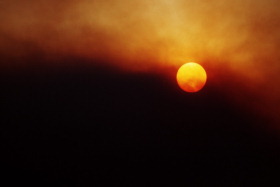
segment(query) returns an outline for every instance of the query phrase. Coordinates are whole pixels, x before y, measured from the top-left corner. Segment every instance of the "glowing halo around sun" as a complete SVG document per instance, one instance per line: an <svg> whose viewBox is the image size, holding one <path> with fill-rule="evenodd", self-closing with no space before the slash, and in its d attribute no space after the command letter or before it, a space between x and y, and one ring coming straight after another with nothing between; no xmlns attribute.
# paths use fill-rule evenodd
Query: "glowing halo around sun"
<svg viewBox="0 0 280 187"><path fill-rule="evenodd" d="M179 87L183 90L187 92L197 92L203 88L205 84L207 79L207 75L206 72L202 66L198 64L193 62L190 62L185 64L180 67L177 73L177 80Z"/></svg>

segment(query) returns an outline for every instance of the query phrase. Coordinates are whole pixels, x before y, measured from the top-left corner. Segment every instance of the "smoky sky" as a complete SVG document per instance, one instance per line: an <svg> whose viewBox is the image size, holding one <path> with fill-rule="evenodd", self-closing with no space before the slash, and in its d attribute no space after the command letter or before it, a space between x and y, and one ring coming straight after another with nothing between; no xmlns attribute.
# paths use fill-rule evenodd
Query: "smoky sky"
<svg viewBox="0 0 280 187"><path fill-rule="evenodd" d="M210 83L218 90L225 93L230 100L239 106L266 116L273 121L279 121L280 87L279 62L280 58L279 47L280 43L279 2L275 0L246 0L226 1L218 0L206 1L176 0L172 1L146 0L137 1L121 0L94 1L86 0L55 1L45 0L1 0L0 5L0 42L1 66L17 66L16 62L10 59L20 59L27 56L33 57L37 53L44 54L42 58L50 59L63 56L75 56L92 60L92 64L98 59L110 66L120 68L126 71L155 73L155 72L173 76L176 69L182 64L189 61L194 61L203 65L208 73Z"/></svg>

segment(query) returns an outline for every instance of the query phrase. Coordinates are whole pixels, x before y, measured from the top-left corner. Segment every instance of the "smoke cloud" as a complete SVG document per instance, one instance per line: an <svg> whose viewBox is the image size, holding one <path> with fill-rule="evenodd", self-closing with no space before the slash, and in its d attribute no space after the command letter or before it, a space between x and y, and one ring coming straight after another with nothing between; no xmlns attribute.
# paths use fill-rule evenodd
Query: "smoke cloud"
<svg viewBox="0 0 280 187"><path fill-rule="evenodd" d="M60 56L74 56L91 59L94 64L97 59L102 60L110 65L122 68L129 71L145 71L152 72L162 68L171 70L163 73L170 73L184 63L190 61L195 61L202 64L208 71L210 82L213 86L227 94L230 99L237 102L239 106L249 107L267 116L272 120L279 121L280 101L280 67L279 63L280 57L279 49L280 45L280 13L278 9L280 2L275 0L237 0L233 1L213 0L209 1L177 0L170 1L166 0L143 0L139 1L123 0L71 0L65 1L43 0L1 0L0 5L0 43L1 65L13 66L15 62L8 59L15 58L20 58L38 53L44 54L45 58Z"/></svg>

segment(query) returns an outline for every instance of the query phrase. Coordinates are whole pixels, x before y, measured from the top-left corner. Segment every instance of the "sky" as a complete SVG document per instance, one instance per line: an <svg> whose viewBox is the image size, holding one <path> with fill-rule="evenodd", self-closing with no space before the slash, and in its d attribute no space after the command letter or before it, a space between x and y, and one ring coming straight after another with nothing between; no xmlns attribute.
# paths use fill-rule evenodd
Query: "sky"
<svg viewBox="0 0 280 187"><path fill-rule="evenodd" d="M118 173L119 163L123 163L125 170L129 170L136 166L148 171L155 161L154 171L167 176L159 166L166 164L166 169L177 169L186 165L182 160L188 160L190 169L185 173L193 173L194 182L200 181L200 171L205 170L204 177L214 167L218 168L211 177L213 182L220 181L219 176L224 179L225 185L248 186L253 180L249 180L248 173L252 174L251 178L260 178L262 169L268 171L263 181L270 181L270 170L278 165L279 150L280 98L280 53L278 52L280 43L279 2L275 0L233 0L229 1L217 0L140 0L70 0L66 1L42 0L0 0L0 43L1 101L4 114L2 131L5 142L3 146L7 153L7 167L18 171L18 175L27 171L45 181L73 181L79 185L96 174L96 179L118 180L123 177ZM205 68L208 78L206 85L199 93L184 93L176 84L176 73L179 67L186 62L197 62ZM92 160L103 160L105 167L98 166L98 171L88 169L97 164Z"/></svg>
<svg viewBox="0 0 280 187"><path fill-rule="evenodd" d="M95 1L48 1L44 0L36 1L1 1L1 23L0 27L1 47L1 54L8 60L2 60L1 66L18 66L17 61L11 62L10 58L32 57L35 53L41 53L50 65L53 58L72 56L89 59L94 63L97 59L110 66L121 68L127 71L155 72L173 76L177 68L184 63L194 61L204 65L213 81L218 82L218 90L228 90L231 98L241 105L251 105L250 110L256 110L262 114L269 117L272 121L279 120L279 72L279 25L278 21L280 14L277 9L279 2L272 0L265 1L240 0L227 2L219 0L213 1L184 1L180 0L172 1L127 1L123 0ZM247 92L260 102L248 102ZM234 76L226 80L220 72ZM56 65L56 61L52 65Z"/></svg>

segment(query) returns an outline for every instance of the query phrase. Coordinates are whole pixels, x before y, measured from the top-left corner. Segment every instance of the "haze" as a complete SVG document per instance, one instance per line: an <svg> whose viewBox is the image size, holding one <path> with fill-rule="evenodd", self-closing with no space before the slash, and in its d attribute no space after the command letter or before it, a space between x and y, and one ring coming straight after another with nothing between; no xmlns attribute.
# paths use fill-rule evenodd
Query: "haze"
<svg viewBox="0 0 280 187"><path fill-rule="evenodd" d="M143 0L139 1L119 0L96 1L84 0L58 1L48 0L1 0L0 5L0 44L1 66L16 67L22 58L28 56L32 57L40 51L40 58L52 59L57 57L74 56L91 59L93 64L98 60L113 66L121 68L126 71L132 71L159 72L164 69L163 73L172 74L174 69L186 62L193 61L201 63L208 72L211 85L221 92L223 92L239 106L244 107L268 117L272 121L279 121L280 91L279 62L280 26L279 22L280 16L278 8L280 3L275 0L247 0L225 1L220 0L206 1L176 0L172 1L162 0ZM48 63L56 63L51 60L47 60Z"/></svg>

